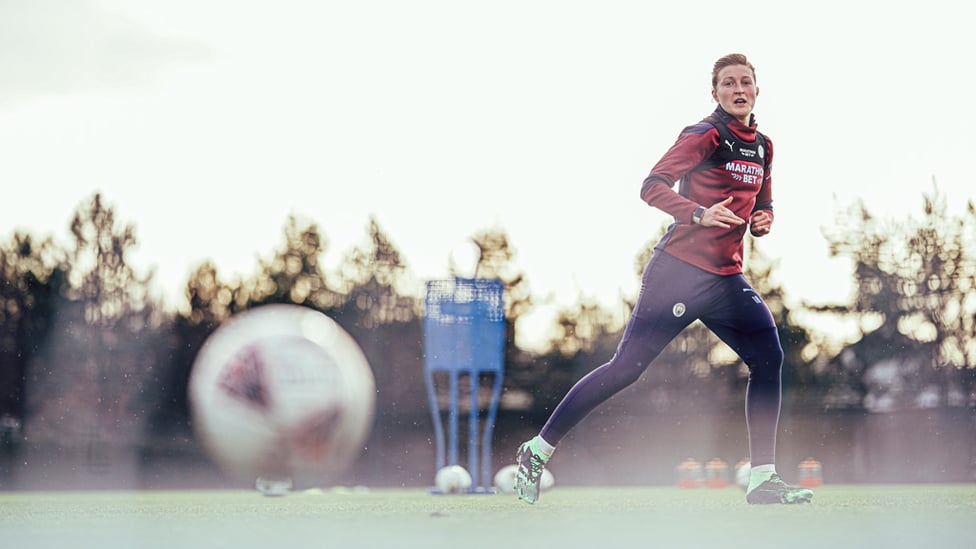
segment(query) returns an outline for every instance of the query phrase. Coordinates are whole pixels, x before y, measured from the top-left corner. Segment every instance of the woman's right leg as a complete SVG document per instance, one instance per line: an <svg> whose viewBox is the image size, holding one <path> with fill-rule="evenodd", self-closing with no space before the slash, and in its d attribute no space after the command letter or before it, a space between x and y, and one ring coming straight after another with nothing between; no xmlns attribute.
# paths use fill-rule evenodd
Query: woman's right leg
<svg viewBox="0 0 976 549"><path fill-rule="evenodd" d="M667 280L675 281L675 270L688 266L662 253L656 253L643 272L641 290L636 304L614 355L609 361L587 374L572 387L557 406L540 432L542 439L553 447L576 425L598 406L629 385L635 382L672 339L695 319L691 314L687 314L687 305L681 301L681 296L672 292L678 284L666 284Z"/></svg>
<svg viewBox="0 0 976 549"><path fill-rule="evenodd" d="M702 288L714 281L714 276L675 259L661 252L656 252L643 272L641 292L617 349L610 361L589 373L576 383L557 406L539 434L519 447L516 456L518 468L515 484L515 490L519 498L529 503L534 503L539 499L541 475L557 444L568 432L601 403L638 379L648 366L677 334L693 321L703 309L703 303L691 301L702 297Z"/></svg>

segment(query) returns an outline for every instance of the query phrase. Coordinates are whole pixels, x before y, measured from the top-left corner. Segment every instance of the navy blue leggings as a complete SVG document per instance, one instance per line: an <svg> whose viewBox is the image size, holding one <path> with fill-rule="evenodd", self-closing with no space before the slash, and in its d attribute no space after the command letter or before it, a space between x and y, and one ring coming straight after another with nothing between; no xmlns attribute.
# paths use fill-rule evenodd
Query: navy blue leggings
<svg viewBox="0 0 976 549"><path fill-rule="evenodd" d="M705 325L740 356L749 368L745 413L749 437L752 464L775 463L775 446L781 399L781 374L783 354L774 321L766 305L742 275L719 276L690 265L656 250L643 275L640 294L618 347L610 361L587 374L574 385L553 412L540 434L550 444L555 445L578 423L599 405L636 380L676 335L696 319L701 319Z"/></svg>

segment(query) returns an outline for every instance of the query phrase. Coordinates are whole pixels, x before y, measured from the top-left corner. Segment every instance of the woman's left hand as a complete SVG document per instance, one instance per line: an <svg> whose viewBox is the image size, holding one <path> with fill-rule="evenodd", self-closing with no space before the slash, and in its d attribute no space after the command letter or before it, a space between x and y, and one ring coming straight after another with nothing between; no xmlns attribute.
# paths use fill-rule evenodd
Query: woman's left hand
<svg viewBox="0 0 976 549"><path fill-rule="evenodd" d="M753 236L760 237L769 234L773 220L773 216L767 210L760 210L755 212L751 215L749 220L750 226L750 231Z"/></svg>

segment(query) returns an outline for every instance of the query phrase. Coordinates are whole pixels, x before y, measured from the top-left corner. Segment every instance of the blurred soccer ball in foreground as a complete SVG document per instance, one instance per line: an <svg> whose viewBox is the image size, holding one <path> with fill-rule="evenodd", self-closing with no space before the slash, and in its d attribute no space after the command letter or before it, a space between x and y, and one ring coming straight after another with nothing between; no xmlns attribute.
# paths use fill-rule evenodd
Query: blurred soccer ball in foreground
<svg viewBox="0 0 976 549"><path fill-rule="evenodd" d="M515 493L514 487L518 466L514 464L510 464L505 466L498 470L494 477L493 482L496 491L500 493L511 494ZM553 474L548 469L544 469L540 481L540 491L546 491L554 487L555 482Z"/></svg>
<svg viewBox="0 0 976 549"><path fill-rule="evenodd" d="M435 486L440 493L450 494L464 493L470 490L472 483L472 478L470 474L464 467L457 465L449 465L437 470L435 477Z"/></svg>
<svg viewBox="0 0 976 549"><path fill-rule="evenodd" d="M338 324L320 312L294 305L267 305L244 312L228 320L206 341L194 363L189 386L189 392L196 434L211 458L228 473L245 478L286 479L321 483L342 472L361 451L372 422L375 402L374 380L371 369L357 344Z"/></svg>

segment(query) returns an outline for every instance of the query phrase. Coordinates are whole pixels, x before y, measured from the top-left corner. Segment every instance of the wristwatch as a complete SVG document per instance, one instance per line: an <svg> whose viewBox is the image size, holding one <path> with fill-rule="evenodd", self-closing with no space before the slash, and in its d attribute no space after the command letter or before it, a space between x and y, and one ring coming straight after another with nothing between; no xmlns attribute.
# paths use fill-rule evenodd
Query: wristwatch
<svg viewBox="0 0 976 549"><path fill-rule="evenodd" d="M704 215L706 210L703 206L699 206L694 212L692 216L692 220L694 224L700 224Z"/></svg>

